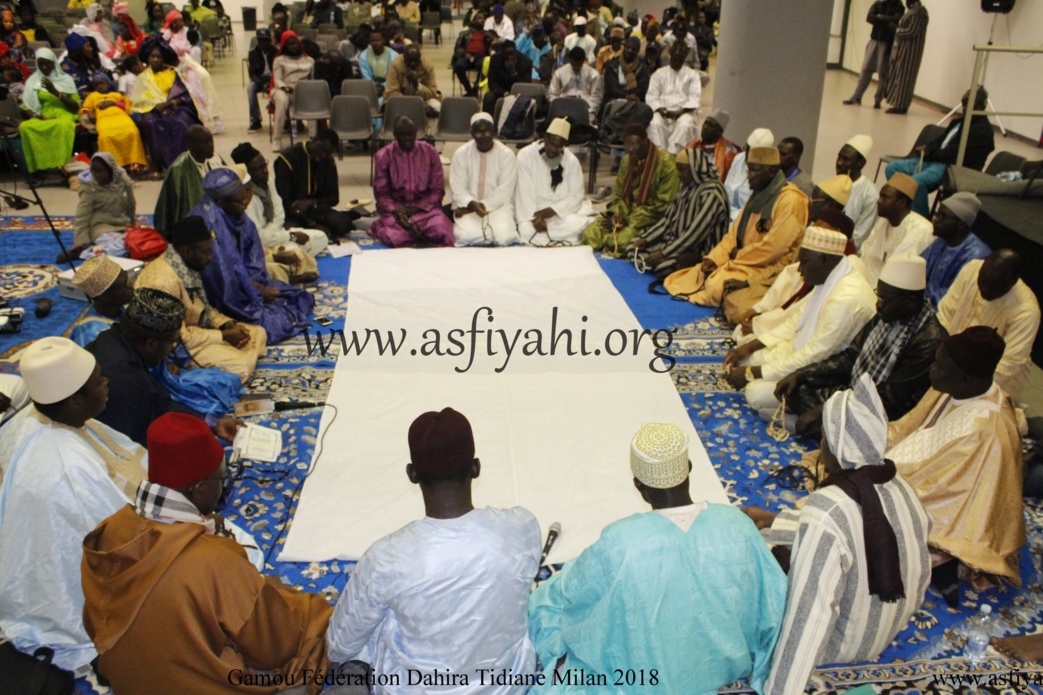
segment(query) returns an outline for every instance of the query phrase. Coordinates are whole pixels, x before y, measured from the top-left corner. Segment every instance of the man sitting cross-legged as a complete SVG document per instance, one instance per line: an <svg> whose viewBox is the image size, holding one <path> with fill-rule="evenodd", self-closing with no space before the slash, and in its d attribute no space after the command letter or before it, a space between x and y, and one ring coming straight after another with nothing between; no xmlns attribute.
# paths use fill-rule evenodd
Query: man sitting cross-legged
<svg viewBox="0 0 1043 695"><path fill-rule="evenodd" d="M1004 352L1004 341L992 327L975 326L943 340L930 371L931 389L907 415L889 425L887 459L894 461L900 474L911 484L933 520L929 540L935 567L934 583L953 606L958 597L957 569L964 565L977 585L1004 580L1020 587L1018 551L1025 543L1025 525L1022 509L1022 447L1012 402L994 380L996 368Z"/></svg>
<svg viewBox="0 0 1043 695"><path fill-rule="evenodd" d="M508 147L496 139L492 116L481 111L471 118L471 130L472 140L460 147L453 155L450 180L456 246L484 245L489 246L506 246L519 241L514 215L514 199L518 176L516 156Z"/></svg>
<svg viewBox="0 0 1043 695"><path fill-rule="evenodd" d="M524 509L473 508L472 482L481 472L469 421L461 414L448 407L439 412L425 412L411 424L408 434L410 462L405 468L409 481L420 486L427 515L374 543L360 559L336 607L326 638L332 662L366 659L381 677L398 677L403 685L411 677L465 677L471 687L455 688L452 692L473 692L483 673L531 674L536 668L525 607L540 559L540 531L534 516ZM495 694L525 691L509 686L481 690Z"/></svg>
<svg viewBox="0 0 1043 695"><path fill-rule="evenodd" d="M693 502L689 489L688 439L676 424L644 424L631 441L630 464L636 488L653 511L630 516L606 527L597 541L535 590L529 601L531 632L549 686L531 692L620 693L619 688L564 688L552 673L561 665L561 675L611 674L618 663L645 675L648 692L682 695L711 692L744 677L757 692L762 690L784 613L786 583L784 575L751 521L729 505Z"/></svg>
<svg viewBox="0 0 1043 695"><path fill-rule="evenodd" d="M864 374L851 389L836 393L824 404L821 458L829 475L798 509L788 509L777 515L755 508L745 509L788 568L789 584L785 622L774 655L771 674L763 691L770 695L804 692L813 668L821 664L875 660L921 605L930 577L930 557L926 543L931 521L909 483L896 473L895 464L884 458L888 416L868 374Z"/></svg>
<svg viewBox="0 0 1043 695"><path fill-rule="evenodd" d="M964 266L972 260L983 260L991 254L991 249L970 230L981 208L981 202L972 192L957 192L941 202L932 218L935 239L922 253L927 269L927 283L925 293L932 306L936 309Z"/></svg>
<svg viewBox="0 0 1043 695"><path fill-rule="evenodd" d="M407 116L400 116L393 125L395 141L376 153L373 187L379 219L369 228L369 235L392 248L422 244L437 246L454 246L453 225L441 208L445 191L444 174L438 153L431 144L417 139L417 125Z"/></svg>
<svg viewBox="0 0 1043 695"><path fill-rule="evenodd" d="M674 157L665 150L656 146L649 138L647 129L639 124L630 124L623 131L623 140L626 153L617 175L613 197L604 216L589 225L584 232L583 243L612 256L619 257L625 255L627 247L636 236L656 222L665 213L677 194L679 181Z"/></svg>
<svg viewBox="0 0 1043 695"><path fill-rule="evenodd" d="M318 693L323 685L312 676L327 669L324 635L332 609L320 594L301 592L283 585L278 577L261 575L216 509L225 485L224 449L199 419L171 412L154 421L148 430L149 478L139 484L131 504L118 509L82 540L83 620L99 654L98 672L110 681L114 691L126 695L213 695L246 692L267 695L284 691L280 683L308 686L307 693ZM271 679L272 685L249 679L255 671L275 671L288 680Z"/></svg>
<svg viewBox="0 0 1043 695"><path fill-rule="evenodd" d="M779 404L774 394L779 380L796 370L825 358L844 348L872 317L875 312L873 293L864 276L847 256L848 238L839 232L810 226L805 234L798 258L800 273L806 284L814 288L798 310L787 316L783 323L752 341L733 349L727 356L724 363L729 384L736 389L744 389L748 404L766 419L770 419Z"/></svg>
<svg viewBox="0 0 1043 695"><path fill-rule="evenodd" d="M201 273L213 259L214 241L202 217L189 216L174 225L170 234L170 243L163 255L148 264L141 273L136 286L156 289L178 298L185 307L185 314L180 333L182 343L193 359L202 367L217 367L237 375L245 383L252 375L258 358L266 353L267 334L261 326L238 322L211 306L207 298Z"/></svg>
<svg viewBox="0 0 1043 695"><path fill-rule="evenodd" d="M825 359L791 373L777 384L775 398L786 398L787 410L797 416L795 430L801 436L815 438L819 437L823 402L839 389L853 388L863 374L870 374L890 420L898 420L916 405L930 386L929 370L941 341L948 335L924 297L925 263L921 257L893 256L885 264L877 288L876 316L867 323L846 348Z"/></svg>

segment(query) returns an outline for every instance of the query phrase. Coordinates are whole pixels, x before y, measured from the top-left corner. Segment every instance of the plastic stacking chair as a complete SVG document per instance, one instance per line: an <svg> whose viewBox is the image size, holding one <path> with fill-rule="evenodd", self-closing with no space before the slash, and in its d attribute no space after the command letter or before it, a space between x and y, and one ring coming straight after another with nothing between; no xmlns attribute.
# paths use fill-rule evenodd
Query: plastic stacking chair
<svg viewBox="0 0 1043 695"><path fill-rule="evenodd" d="M436 11L432 12L423 12L421 22L419 27L421 34L426 30L432 31L432 37L436 45L440 45L441 41L441 30L442 16L440 12Z"/></svg>
<svg viewBox="0 0 1043 695"><path fill-rule="evenodd" d="M874 183L877 179L881 168L885 165L897 160L918 158L919 154L916 149L930 142L945 132L946 128L935 124L927 124L921 131L909 153L902 155L885 155L881 156L874 177Z"/></svg>
<svg viewBox="0 0 1043 695"><path fill-rule="evenodd" d="M321 46L325 45L326 49L323 49L323 53L329 50L336 49L341 40L336 33L321 33L317 35L315 40L317 44Z"/></svg>
<svg viewBox="0 0 1043 695"><path fill-rule="evenodd" d="M344 96L355 95L364 96L369 100L372 119L380 116L380 103L378 94L375 83L371 80L365 79L346 79L342 81L340 94Z"/></svg>
<svg viewBox="0 0 1043 695"><path fill-rule="evenodd" d="M393 130L395 121L402 116L409 116L417 127L417 138L424 138L427 133L427 119L424 99L418 96L394 96L385 100L384 109L383 128L375 138L381 142L394 140Z"/></svg>
<svg viewBox="0 0 1043 695"><path fill-rule="evenodd" d="M447 97L443 100L439 114L435 139L448 142L465 142L471 140L470 127L470 118L480 110L477 99L470 97Z"/></svg>
<svg viewBox="0 0 1043 695"><path fill-rule="evenodd" d="M320 120L329 119L331 114L331 97L328 84L325 80L300 80L294 90L291 117L300 120Z"/></svg>
<svg viewBox="0 0 1043 695"><path fill-rule="evenodd" d="M332 103L330 126L337 134L339 139L338 156L343 157L342 142L361 141L367 143L370 156L370 170L371 174L370 183L372 183L373 157L373 123L367 98L363 96L335 96Z"/></svg>
<svg viewBox="0 0 1043 695"><path fill-rule="evenodd" d="M521 147L529 144L535 141L536 136L535 117L535 108L529 110L524 122L523 135L519 138L506 138L498 135L499 139L506 144ZM495 104L493 116L494 124L499 124L504 100L503 98L498 98Z"/></svg>

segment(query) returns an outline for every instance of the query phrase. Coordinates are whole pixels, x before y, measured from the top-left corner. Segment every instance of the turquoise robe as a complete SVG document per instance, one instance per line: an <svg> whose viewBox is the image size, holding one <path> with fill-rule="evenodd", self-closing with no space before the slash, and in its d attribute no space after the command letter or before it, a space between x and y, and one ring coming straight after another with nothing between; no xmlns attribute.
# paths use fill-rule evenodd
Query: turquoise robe
<svg viewBox="0 0 1043 695"><path fill-rule="evenodd" d="M658 512L634 515L607 526L598 541L534 591L529 602L530 634L545 672L545 686L532 688L532 693L585 693L654 692L661 695L710 694L741 678L749 678L752 687L760 693L770 670L772 653L784 618L787 580L750 518L728 505L710 504L695 519L687 533ZM554 682L552 672L559 657L564 654L573 686ZM576 688L576 677L605 676L608 684Z"/></svg>

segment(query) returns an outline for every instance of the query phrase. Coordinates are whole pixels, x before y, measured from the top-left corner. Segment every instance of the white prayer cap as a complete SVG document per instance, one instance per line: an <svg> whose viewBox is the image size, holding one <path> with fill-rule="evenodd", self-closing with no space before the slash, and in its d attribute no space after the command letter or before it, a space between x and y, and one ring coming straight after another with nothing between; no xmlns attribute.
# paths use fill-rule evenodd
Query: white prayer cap
<svg viewBox="0 0 1043 695"><path fill-rule="evenodd" d="M581 17L576 17L573 22L573 26L576 26L583 25L587 24L587 20L585 17L579 16Z"/></svg>
<svg viewBox="0 0 1043 695"><path fill-rule="evenodd" d="M570 123L564 118L555 118L548 127L545 134L558 136L566 140L570 138L571 127Z"/></svg>
<svg viewBox="0 0 1043 695"><path fill-rule="evenodd" d="M864 134L857 134L849 139L845 144L850 146L858 152L867 162L872 152L874 142L871 136Z"/></svg>
<svg viewBox="0 0 1043 695"><path fill-rule="evenodd" d="M76 269L73 280L73 284L81 289L91 299L97 298L109 288L118 277L121 271L120 265L106 255L100 255L89 258Z"/></svg>
<svg viewBox="0 0 1043 695"><path fill-rule="evenodd" d="M19 367L31 399L36 403L44 405L54 404L76 393L90 378L96 366L96 361L93 355L69 339L55 336L40 338L26 349L20 359Z"/></svg>
<svg viewBox="0 0 1043 695"><path fill-rule="evenodd" d="M679 485L687 479L689 474L688 453L689 440L679 426L668 423L649 423L642 426L631 441L631 468L634 476L646 486L659 489L667 489Z"/></svg>
<svg viewBox="0 0 1043 695"><path fill-rule="evenodd" d="M911 291L925 290L926 284L926 260L920 256L909 254L891 256L884 264L879 277L879 281L896 288Z"/></svg>
<svg viewBox="0 0 1043 695"><path fill-rule="evenodd" d="M612 24L614 26L626 27L626 21L620 16L618 16L613 19Z"/></svg>
<svg viewBox="0 0 1043 695"><path fill-rule="evenodd" d="M761 147L770 148L775 146L775 139L772 131L766 128L756 128L750 135L747 140L747 145L752 148L757 147Z"/></svg>
<svg viewBox="0 0 1043 695"><path fill-rule="evenodd" d="M823 432L830 449L843 469L854 469L869 465L877 465L883 462L888 436L888 418L872 377L867 372L862 374L853 389L840 391L829 398L823 406L822 421Z"/></svg>
<svg viewBox="0 0 1043 695"><path fill-rule="evenodd" d="M976 218L981 207L981 201L973 193L962 191L954 194L942 201L940 205L946 208L965 223L968 227L972 226Z"/></svg>
<svg viewBox="0 0 1043 695"><path fill-rule="evenodd" d="M493 118L489 113L485 112L478 112L472 116L470 120L470 124L472 127L478 122L482 121L486 121L493 124Z"/></svg>
<svg viewBox="0 0 1043 695"><path fill-rule="evenodd" d="M847 237L840 232L811 225L804 233L801 247L808 250L830 255L844 256L848 241Z"/></svg>

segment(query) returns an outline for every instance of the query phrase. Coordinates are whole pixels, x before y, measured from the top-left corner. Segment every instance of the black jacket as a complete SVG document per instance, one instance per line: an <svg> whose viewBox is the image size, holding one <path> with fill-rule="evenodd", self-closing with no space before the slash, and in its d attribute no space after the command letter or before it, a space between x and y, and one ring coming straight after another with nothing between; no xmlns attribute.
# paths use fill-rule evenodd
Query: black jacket
<svg viewBox="0 0 1043 695"><path fill-rule="evenodd" d="M533 66L531 60L520 53L517 53L516 73L512 76L508 71L505 65L503 53L498 53L491 58L489 66L488 81L488 88L491 93L502 96L510 92L511 87L517 82L531 83Z"/></svg>
<svg viewBox="0 0 1043 695"><path fill-rule="evenodd" d="M969 136L963 166L981 171L990 153L995 149L993 129L986 115L978 115L971 118ZM944 133L926 145L924 160L952 165L956 163L964 117L960 115L952 120ZM946 137L955 127L956 134L945 147L941 147Z"/></svg>
<svg viewBox="0 0 1043 695"><path fill-rule="evenodd" d="M626 81L621 82L619 74L619 58L615 57L606 64L603 77L604 81L604 94L603 101L606 105L611 100L627 98ZM645 60L639 59L639 66L637 70L636 79L637 84L635 92L641 101L645 100L650 78L650 73Z"/></svg>
<svg viewBox="0 0 1043 695"><path fill-rule="evenodd" d="M129 437L142 446L147 446L147 429L153 421L168 412L180 412L202 418L201 414L173 400L166 388L153 377L139 353L114 325L100 334L86 349L93 354L109 382L109 398L106 408L96 419Z"/></svg>
<svg viewBox="0 0 1043 695"><path fill-rule="evenodd" d="M883 384L877 384L878 391L890 421L897 420L911 410L920 400L930 386L929 371L939 345L949 334L933 314L915 335L910 338L897 360L888 379ZM850 386L852 370L872 329L882 320L878 314L856 335L847 348L822 361L803 368L799 372L805 377L800 390L809 389L817 392L811 402L805 402L806 409L825 401L832 393ZM798 401L806 401L802 394L798 393Z"/></svg>
<svg viewBox="0 0 1043 695"><path fill-rule="evenodd" d="M264 77L271 74L271 67L277 52L275 46L270 43L263 48L259 45L249 51L248 58L248 72L250 80L254 82L260 82L264 81Z"/></svg>
<svg viewBox="0 0 1043 695"><path fill-rule="evenodd" d="M896 26L904 13L905 9L901 0L880 0L872 5L867 15L866 21L872 25L871 39L884 42L888 45L892 45L895 37L895 30L892 25Z"/></svg>

